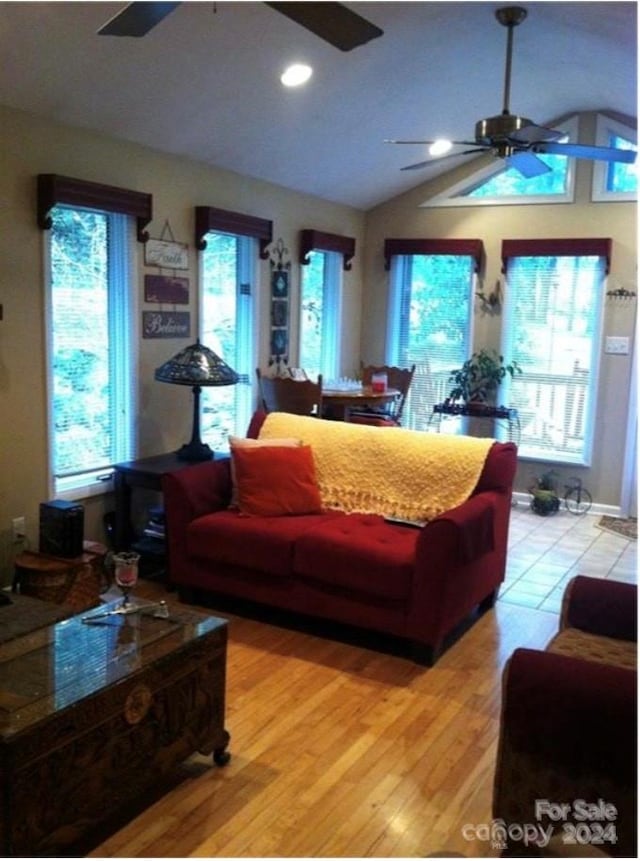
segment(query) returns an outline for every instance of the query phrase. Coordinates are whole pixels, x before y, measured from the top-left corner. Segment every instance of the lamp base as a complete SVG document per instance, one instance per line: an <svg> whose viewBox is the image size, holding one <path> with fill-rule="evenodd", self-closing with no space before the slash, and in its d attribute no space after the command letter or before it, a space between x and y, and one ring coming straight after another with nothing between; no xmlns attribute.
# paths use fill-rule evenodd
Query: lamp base
<svg viewBox="0 0 640 861"><path fill-rule="evenodd" d="M184 445L176 452L176 456L181 460L196 462L210 460L214 458L214 451L205 443L193 440L189 443Z"/></svg>

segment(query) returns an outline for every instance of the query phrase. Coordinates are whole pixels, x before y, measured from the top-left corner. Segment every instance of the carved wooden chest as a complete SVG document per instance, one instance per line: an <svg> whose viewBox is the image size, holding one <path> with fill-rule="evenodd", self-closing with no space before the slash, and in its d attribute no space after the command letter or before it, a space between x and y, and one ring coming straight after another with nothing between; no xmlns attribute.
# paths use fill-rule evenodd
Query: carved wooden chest
<svg viewBox="0 0 640 861"><path fill-rule="evenodd" d="M180 608L166 618L155 618L151 610L124 616L110 616L89 624L77 616L0 644L0 852L5 855L61 855L91 829L137 797L195 751L212 753L217 764L226 762L229 737L224 727L227 624L224 620Z"/></svg>

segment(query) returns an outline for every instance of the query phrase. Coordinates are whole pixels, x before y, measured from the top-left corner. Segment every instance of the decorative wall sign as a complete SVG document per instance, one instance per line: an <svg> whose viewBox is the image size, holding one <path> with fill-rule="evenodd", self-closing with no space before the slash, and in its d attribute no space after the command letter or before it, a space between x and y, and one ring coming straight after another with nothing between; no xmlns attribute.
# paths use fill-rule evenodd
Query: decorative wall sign
<svg viewBox="0 0 640 861"><path fill-rule="evenodd" d="M142 311L142 338L181 338L190 336L190 312L186 311Z"/></svg>
<svg viewBox="0 0 640 861"><path fill-rule="evenodd" d="M179 269L183 270L188 268L188 245L185 243L181 243L159 239L148 239L144 247L145 264L156 266L162 268Z"/></svg>
<svg viewBox="0 0 640 861"><path fill-rule="evenodd" d="M150 303L185 304L189 304L189 279L185 277L145 274L144 279L144 297L145 301Z"/></svg>
<svg viewBox="0 0 640 861"><path fill-rule="evenodd" d="M277 373L281 373L288 363L289 343L289 283L291 262L285 258L289 255L288 249L284 247L283 239L279 238L270 256L271 278L271 329L269 366L276 366Z"/></svg>

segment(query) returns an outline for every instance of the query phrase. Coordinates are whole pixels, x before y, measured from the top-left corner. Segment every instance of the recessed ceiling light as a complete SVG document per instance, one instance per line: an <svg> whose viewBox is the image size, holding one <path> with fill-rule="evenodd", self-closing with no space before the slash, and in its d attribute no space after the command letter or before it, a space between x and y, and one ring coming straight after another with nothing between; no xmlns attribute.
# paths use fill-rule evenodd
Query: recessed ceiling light
<svg viewBox="0 0 640 861"><path fill-rule="evenodd" d="M280 79L283 85L289 87L294 87L302 85L308 81L312 74L312 68L306 64L296 63L289 66L283 73Z"/></svg>
<svg viewBox="0 0 640 861"><path fill-rule="evenodd" d="M433 156L438 156L443 155L449 151L452 147L452 142L446 139L438 139L433 142L429 148L429 154Z"/></svg>

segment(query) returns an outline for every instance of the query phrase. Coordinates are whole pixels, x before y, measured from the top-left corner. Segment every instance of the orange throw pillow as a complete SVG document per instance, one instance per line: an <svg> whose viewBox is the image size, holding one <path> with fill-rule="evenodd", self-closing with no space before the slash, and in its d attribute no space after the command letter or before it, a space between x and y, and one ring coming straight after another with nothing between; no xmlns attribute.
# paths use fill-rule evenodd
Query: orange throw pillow
<svg viewBox="0 0 640 861"><path fill-rule="evenodd" d="M289 447L302 445L301 439L289 438L259 439L238 437L231 435L229 438L231 459L230 470L232 490L229 508L238 508L238 501L237 482L235 472L235 461L233 456L235 451L239 448L251 448L268 446Z"/></svg>
<svg viewBox="0 0 640 861"><path fill-rule="evenodd" d="M317 485L312 451L310 446L292 447L266 447L236 448L233 453L238 491L238 505L242 515L275 516L320 513L322 509L320 494Z"/></svg>

